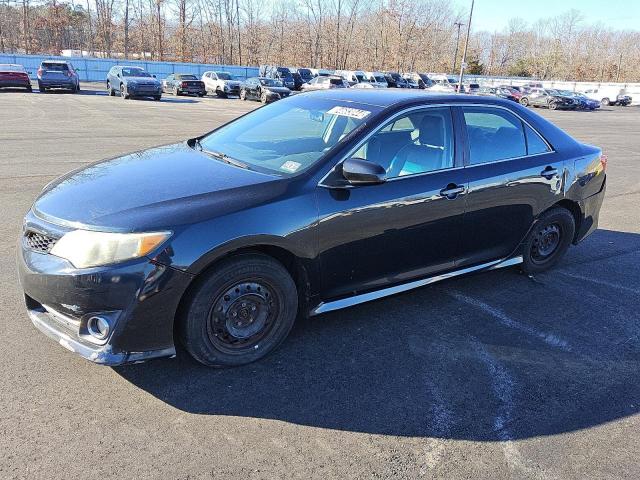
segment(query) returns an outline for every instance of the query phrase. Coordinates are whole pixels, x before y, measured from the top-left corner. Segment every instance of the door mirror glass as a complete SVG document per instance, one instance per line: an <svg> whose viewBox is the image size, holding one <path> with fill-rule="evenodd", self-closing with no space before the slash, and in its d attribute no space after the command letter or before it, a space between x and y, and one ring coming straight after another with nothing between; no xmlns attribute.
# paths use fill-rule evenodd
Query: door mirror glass
<svg viewBox="0 0 640 480"><path fill-rule="evenodd" d="M342 163L342 173L345 179L352 185L370 185L384 183L386 180L386 171L381 165L359 158L349 158Z"/></svg>

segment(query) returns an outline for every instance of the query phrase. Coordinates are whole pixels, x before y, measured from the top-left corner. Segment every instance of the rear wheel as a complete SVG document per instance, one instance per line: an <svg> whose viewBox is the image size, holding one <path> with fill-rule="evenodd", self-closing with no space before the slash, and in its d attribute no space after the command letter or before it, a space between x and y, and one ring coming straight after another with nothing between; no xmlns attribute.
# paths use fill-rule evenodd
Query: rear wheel
<svg viewBox="0 0 640 480"><path fill-rule="evenodd" d="M521 105L525 106L525 107L529 106L529 101L527 97L522 97L520 100Z"/></svg>
<svg viewBox="0 0 640 480"><path fill-rule="evenodd" d="M153 97L155 101L160 101L161 99L161 95L158 95Z"/></svg>
<svg viewBox="0 0 640 480"><path fill-rule="evenodd" d="M542 214L525 240L523 251L523 269L525 273L532 274L543 272L554 266L564 256L574 237L575 229L575 221L573 216L567 209L556 207Z"/></svg>
<svg viewBox="0 0 640 480"><path fill-rule="evenodd" d="M611 104L610 98L606 97L601 100L601 105L604 106L610 106Z"/></svg>
<svg viewBox="0 0 640 480"><path fill-rule="evenodd" d="M115 91L112 87L110 83L111 82L107 82L107 89L109 96L115 96Z"/></svg>
<svg viewBox="0 0 640 480"><path fill-rule="evenodd" d="M247 99L246 95L246 91L245 89L241 89L240 94L239 96L240 100L246 101Z"/></svg>
<svg viewBox="0 0 640 480"><path fill-rule="evenodd" d="M124 99L129 99L129 94L127 93L127 89L125 85L121 83L120 88L120 96Z"/></svg>
<svg viewBox="0 0 640 480"><path fill-rule="evenodd" d="M558 106L559 105L555 102L551 102L548 104L548 108L551 110L557 110Z"/></svg>
<svg viewBox="0 0 640 480"><path fill-rule="evenodd" d="M285 339L292 327L297 314L298 298L295 283L283 265L271 257L257 253L237 255L224 260L201 279L191 294L180 319L180 334L183 345L196 360L208 366L237 366L256 361L275 349Z"/></svg>
<svg viewBox="0 0 640 480"><path fill-rule="evenodd" d="M30 85L26 87L27 91L28 92L32 92L33 90L31 85Z"/></svg>

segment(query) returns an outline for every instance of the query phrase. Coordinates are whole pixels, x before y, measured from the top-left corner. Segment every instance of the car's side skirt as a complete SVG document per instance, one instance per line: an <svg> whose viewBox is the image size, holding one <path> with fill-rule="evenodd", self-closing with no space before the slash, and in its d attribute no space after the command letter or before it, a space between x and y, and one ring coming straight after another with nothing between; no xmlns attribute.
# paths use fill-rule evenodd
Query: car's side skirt
<svg viewBox="0 0 640 480"><path fill-rule="evenodd" d="M462 275L483 270L490 270L502 268L520 264L523 260L522 256L517 256L507 259L499 260L457 270L434 276L362 294L355 295L350 297L328 302L322 302L316 307L312 309L309 315L312 316L360 304L417 288L444 280Z"/></svg>

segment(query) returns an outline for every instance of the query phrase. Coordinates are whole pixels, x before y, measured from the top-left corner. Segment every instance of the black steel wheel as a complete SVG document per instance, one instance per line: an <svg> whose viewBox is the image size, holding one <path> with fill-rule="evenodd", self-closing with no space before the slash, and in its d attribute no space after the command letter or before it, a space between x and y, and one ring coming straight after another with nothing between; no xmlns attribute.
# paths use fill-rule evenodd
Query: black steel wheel
<svg viewBox="0 0 640 480"><path fill-rule="evenodd" d="M573 215L566 208L556 207L542 214L526 238L523 249L523 270L527 273L539 273L552 267L563 257L574 238L575 228L575 221Z"/></svg>
<svg viewBox="0 0 640 480"><path fill-rule="evenodd" d="M197 282L189 294L179 319L181 341L189 353L199 362L209 366L238 366L258 360L273 350L285 339L294 323L297 312L298 300L296 286L288 272L277 260L259 253L249 253L230 257L217 264Z"/></svg>

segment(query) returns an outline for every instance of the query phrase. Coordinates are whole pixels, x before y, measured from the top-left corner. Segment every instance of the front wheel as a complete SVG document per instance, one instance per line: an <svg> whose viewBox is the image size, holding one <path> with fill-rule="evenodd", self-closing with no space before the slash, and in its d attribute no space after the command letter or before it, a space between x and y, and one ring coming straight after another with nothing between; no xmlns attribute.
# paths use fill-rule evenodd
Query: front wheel
<svg viewBox="0 0 640 480"><path fill-rule="evenodd" d="M542 214L525 240L523 250L523 263L522 268L526 274L540 273L553 267L564 256L574 237L575 229L575 221L573 216L567 209L556 207Z"/></svg>
<svg viewBox="0 0 640 480"><path fill-rule="evenodd" d="M240 100L246 101L247 100L246 93L245 89L242 89L239 96Z"/></svg>
<svg viewBox="0 0 640 480"><path fill-rule="evenodd" d="M265 104L269 102L268 101L267 92L263 90L261 94L260 99L261 103Z"/></svg>
<svg viewBox="0 0 640 480"><path fill-rule="evenodd" d="M178 88L176 87L173 88L173 93L175 96L179 96L180 94L180 92Z"/></svg>
<svg viewBox="0 0 640 480"><path fill-rule="evenodd" d="M115 91L111 86L110 82L107 82L107 89L109 96L116 96Z"/></svg>
<svg viewBox="0 0 640 480"><path fill-rule="evenodd" d="M129 94L128 94L126 86L123 84L121 84L120 87L120 94L121 98L125 99L129 99Z"/></svg>
<svg viewBox="0 0 640 480"><path fill-rule="evenodd" d="M610 106L611 104L610 98L606 97L601 100L601 105L604 106Z"/></svg>
<svg viewBox="0 0 640 480"><path fill-rule="evenodd" d="M260 359L279 346L291 330L297 314L298 296L295 283L282 264L271 257L256 253L248 253L225 259L201 279L189 295L187 305L182 311L180 320L180 338L187 351L199 362L209 366L224 367L243 365Z"/></svg>
<svg viewBox="0 0 640 480"><path fill-rule="evenodd" d="M550 102L548 105L548 108L551 110L557 110L558 106L558 104L554 102Z"/></svg>
<svg viewBox="0 0 640 480"><path fill-rule="evenodd" d="M528 98L524 97L520 99L520 104L526 107L529 106L529 102Z"/></svg>

